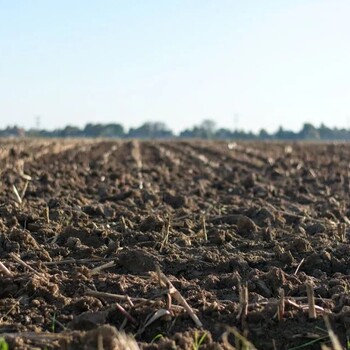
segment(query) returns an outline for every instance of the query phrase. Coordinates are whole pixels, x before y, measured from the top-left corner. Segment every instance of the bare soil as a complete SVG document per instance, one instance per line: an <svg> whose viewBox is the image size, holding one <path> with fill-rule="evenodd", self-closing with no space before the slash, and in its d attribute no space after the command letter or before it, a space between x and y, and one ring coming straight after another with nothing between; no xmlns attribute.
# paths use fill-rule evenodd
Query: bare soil
<svg viewBox="0 0 350 350"><path fill-rule="evenodd" d="M332 328L344 347L350 334L350 267L349 240L350 144L190 142L78 140L1 140L0 145L0 262L0 332L12 349L126 349L120 330L133 336L141 349L197 349L210 350L239 348L237 331L258 349L289 349L303 345L303 349L320 349L322 344L331 344L323 317L328 316ZM306 286L312 286L317 315L310 315ZM179 302L178 293L185 299L194 316ZM248 302L243 296L248 289Z"/></svg>

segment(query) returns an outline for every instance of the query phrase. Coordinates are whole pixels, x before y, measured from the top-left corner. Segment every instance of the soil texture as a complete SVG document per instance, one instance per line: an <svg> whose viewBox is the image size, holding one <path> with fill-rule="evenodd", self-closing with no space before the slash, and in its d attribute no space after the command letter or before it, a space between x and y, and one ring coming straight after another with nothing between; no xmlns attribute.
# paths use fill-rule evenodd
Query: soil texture
<svg viewBox="0 0 350 350"><path fill-rule="evenodd" d="M350 145L343 144L182 141L36 140L0 140L0 334L12 349L200 349L205 350L240 349L321 349L322 344L332 345L325 319L345 348L350 334L350 266L349 239Z"/></svg>

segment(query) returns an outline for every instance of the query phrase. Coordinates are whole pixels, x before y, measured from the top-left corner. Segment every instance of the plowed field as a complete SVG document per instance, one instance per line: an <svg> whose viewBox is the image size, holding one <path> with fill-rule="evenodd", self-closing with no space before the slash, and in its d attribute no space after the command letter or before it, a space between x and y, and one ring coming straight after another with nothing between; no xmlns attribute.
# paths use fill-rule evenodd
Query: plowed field
<svg viewBox="0 0 350 350"><path fill-rule="evenodd" d="M225 142L46 140L1 140L0 148L0 333L12 349L129 349L227 349L306 349L320 349L323 343L332 348L329 325L345 348L350 334L350 268L349 239L350 145L338 144L229 143ZM138 344L123 336L123 332L133 337Z"/></svg>

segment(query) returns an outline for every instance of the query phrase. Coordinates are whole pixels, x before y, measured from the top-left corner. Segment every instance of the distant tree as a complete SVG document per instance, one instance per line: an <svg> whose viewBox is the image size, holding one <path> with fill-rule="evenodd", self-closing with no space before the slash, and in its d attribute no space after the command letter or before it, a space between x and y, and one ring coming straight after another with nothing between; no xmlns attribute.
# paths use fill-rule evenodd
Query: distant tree
<svg viewBox="0 0 350 350"><path fill-rule="evenodd" d="M261 129L258 134L241 130L231 130L224 128L217 129L215 121L208 119L190 129L183 130L180 134L178 138L226 139L241 140L254 140L258 139L267 140L273 139L278 140L337 140L350 141L350 130L343 128L329 128L322 123L318 129L309 123L305 123L299 132L294 132L280 127L274 134L269 134L265 129ZM122 125L114 123L104 124L99 124L87 123L83 129L69 125L62 129L56 129L52 131L44 130L30 129L26 131L22 128L15 126L9 126L4 129L0 130L0 137L19 137L23 136L32 137L124 137L124 136L136 138L171 138L175 137L171 130L162 122L147 122L139 127L130 129L128 133L126 134Z"/></svg>
<svg viewBox="0 0 350 350"><path fill-rule="evenodd" d="M300 131L299 135L301 139L315 140L320 139L320 135L318 131L313 125L309 123L305 123L303 126L302 130Z"/></svg>
<svg viewBox="0 0 350 350"><path fill-rule="evenodd" d="M271 138L271 137L265 129L261 129L259 132L258 138L262 140L267 140Z"/></svg>
<svg viewBox="0 0 350 350"><path fill-rule="evenodd" d="M217 130L216 131L214 137L216 139L223 139L223 140L227 139L231 139L233 138L233 134L231 130L225 128L221 128Z"/></svg>
<svg viewBox="0 0 350 350"><path fill-rule="evenodd" d="M194 126L192 130L191 129L187 129L180 133L180 138L200 138L207 139L214 138L215 136L216 129L216 125L215 121L209 119L205 119L199 126Z"/></svg>
<svg viewBox="0 0 350 350"><path fill-rule="evenodd" d="M194 135L193 129L186 129L182 131L181 131L179 135L179 138L192 138L196 137Z"/></svg>
<svg viewBox="0 0 350 350"><path fill-rule="evenodd" d="M334 137L334 131L331 129L327 127L322 123L319 128L318 131L321 139L326 140L332 140Z"/></svg>
<svg viewBox="0 0 350 350"><path fill-rule="evenodd" d="M274 139L283 140L294 140L298 139L298 134L294 133L295 132L285 130L281 127L280 126L278 130L273 136Z"/></svg>
<svg viewBox="0 0 350 350"><path fill-rule="evenodd" d="M216 122L210 119L207 119L203 120L199 128L201 131L204 138L213 138L214 135L216 130Z"/></svg>
<svg viewBox="0 0 350 350"><path fill-rule="evenodd" d="M127 136L133 138L170 138L174 136L172 132L164 123L160 122L147 122L142 125L138 128L131 128L128 133Z"/></svg>
<svg viewBox="0 0 350 350"><path fill-rule="evenodd" d="M80 128L73 126L67 126L61 131L61 135L59 136L66 137L78 137L82 136L82 130Z"/></svg>
<svg viewBox="0 0 350 350"><path fill-rule="evenodd" d="M101 124L97 124L87 123L83 131L85 137L98 137L102 136L103 125Z"/></svg>
<svg viewBox="0 0 350 350"><path fill-rule="evenodd" d="M124 129L122 125L120 124L107 124L105 125L104 125L102 130L101 131L101 136L106 137L123 137L124 135Z"/></svg>
<svg viewBox="0 0 350 350"><path fill-rule="evenodd" d="M203 129L208 131L209 132L213 133L215 131L216 127L216 122L210 119L206 119L204 120L203 120L200 126Z"/></svg>
<svg viewBox="0 0 350 350"><path fill-rule="evenodd" d="M0 136L3 137L21 137L25 136L25 131L24 129L17 126L13 126L13 127L8 126L8 127L2 130L0 130Z"/></svg>

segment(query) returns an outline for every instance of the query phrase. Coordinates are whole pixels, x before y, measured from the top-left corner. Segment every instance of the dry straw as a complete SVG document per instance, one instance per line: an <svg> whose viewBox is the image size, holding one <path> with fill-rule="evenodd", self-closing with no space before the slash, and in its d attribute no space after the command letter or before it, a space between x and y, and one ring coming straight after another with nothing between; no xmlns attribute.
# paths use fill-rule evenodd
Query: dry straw
<svg viewBox="0 0 350 350"><path fill-rule="evenodd" d="M316 319L317 317L317 315L315 305L314 293L311 284L307 283L306 286L307 295L308 299L309 313L309 318L312 319Z"/></svg>

